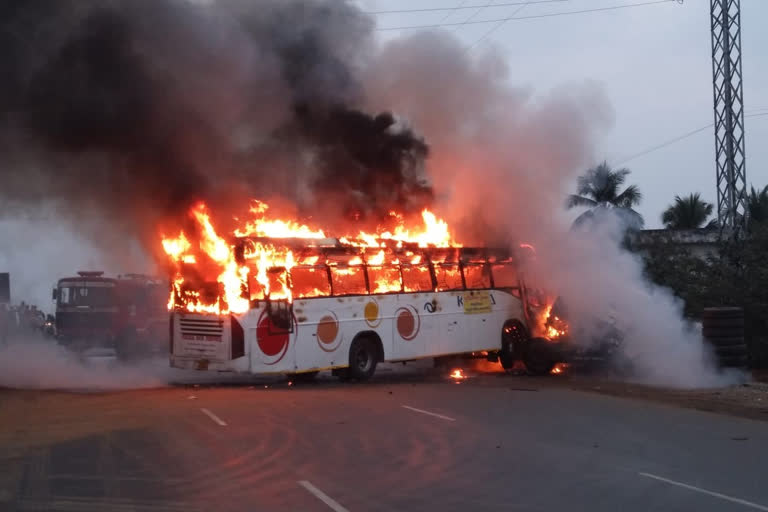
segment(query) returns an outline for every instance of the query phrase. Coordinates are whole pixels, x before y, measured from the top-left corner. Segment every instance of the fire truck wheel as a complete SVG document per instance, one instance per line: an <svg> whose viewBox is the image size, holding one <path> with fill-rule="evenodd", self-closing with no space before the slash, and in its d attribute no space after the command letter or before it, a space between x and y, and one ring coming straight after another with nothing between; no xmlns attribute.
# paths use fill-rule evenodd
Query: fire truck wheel
<svg viewBox="0 0 768 512"><path fill-rule="evenodd" d="M527 345L523 359L526 369L530 374L538 376L543 375L547 375L554 367L556 363L553 352L550 346L550 342L543 338L532 338Z"/></svg>
<svg viewBox="0 0 768 512"><path fill-rule="evenodd" d="M350 378L360 381L365 381L371 378L375 371L379 357L379 351L375 341L368 337L360 337L354 340L350 348L348 373Z"/></svg>

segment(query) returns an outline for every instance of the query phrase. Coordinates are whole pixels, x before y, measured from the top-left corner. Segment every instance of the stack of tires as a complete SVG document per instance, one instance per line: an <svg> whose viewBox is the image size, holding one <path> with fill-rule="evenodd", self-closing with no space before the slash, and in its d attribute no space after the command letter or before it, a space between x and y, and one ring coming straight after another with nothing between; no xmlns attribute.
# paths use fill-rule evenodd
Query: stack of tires
<svg viewBox="0 0 768 512"><path fill-rule="evenodd" d="M748 352L744 337L744 313L742 308L731 307L704 308L702 321L703 335L706 341L712 346L720 367L745 368L748 362Z"/></svg>

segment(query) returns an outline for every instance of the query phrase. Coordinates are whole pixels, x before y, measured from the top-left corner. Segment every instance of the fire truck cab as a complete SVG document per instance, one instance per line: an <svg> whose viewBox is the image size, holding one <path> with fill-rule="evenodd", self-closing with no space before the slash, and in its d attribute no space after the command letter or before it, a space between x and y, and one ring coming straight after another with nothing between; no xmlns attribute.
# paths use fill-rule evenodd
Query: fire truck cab
<svg viewBox="0 0 768 512"><path fill-rule="evenodd" d="M102 271L80 271L76 277L67 277L59 280L53 292L53 298L56 302L55 326L57 338L61 344L78 351L99 347L115 348L118 357L129 357L161 352L167 347L168 333L168 314L166 306L168 283L162 280L139 274L128 274L105 278Z"/></svg>

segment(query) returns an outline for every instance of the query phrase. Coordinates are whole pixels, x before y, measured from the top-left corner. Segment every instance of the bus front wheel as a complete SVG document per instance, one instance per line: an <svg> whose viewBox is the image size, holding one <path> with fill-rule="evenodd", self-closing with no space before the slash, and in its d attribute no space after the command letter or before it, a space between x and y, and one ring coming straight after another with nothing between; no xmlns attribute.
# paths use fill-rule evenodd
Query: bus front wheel
<svg viewBox="0 0 768 512"><path fill-rule="evenodd" d="M557 361L549 342L543 338L532 338L527 345L523 359L526 369L530 374L538 376L549 374L554 367Z"/></svg>
<svg viewBox="0 0 768 512"><path fill-rule="evenodd" d="M379 357L379 351L374 341L367 337L362 337L353 341L350 348L349 361L348 376L353 379L360 381L364 381L370 379L375 372Z"/></svg>

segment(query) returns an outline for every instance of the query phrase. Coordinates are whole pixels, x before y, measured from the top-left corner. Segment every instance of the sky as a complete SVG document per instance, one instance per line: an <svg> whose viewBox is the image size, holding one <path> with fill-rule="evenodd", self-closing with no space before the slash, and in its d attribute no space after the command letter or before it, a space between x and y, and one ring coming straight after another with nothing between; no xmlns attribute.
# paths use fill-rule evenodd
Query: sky
<svg viewBox="0 0 768 512"><path fill-rule="evenodd" d="M440 29L451 31L476 54L496 50L509 62L513 84L545 94L555 88L590 81L598 82L614 109L614 125L597 144L596 159L619 164L632 170L629 182L638 184L644 196L638 211L646 218L646 228L661 228L660 213L678 196L698 191L706 201L716 203L714 128L708 128L669 146L622 163L628 157L712 123L714 118L709 0L686 0L682 3L674 2L602 12L495 23L464 24ZM501 19L512 16L521 6L491 6L513 0L357 0L365 11L478 6L473 9L414 13L376 14L378 28ZM741 0L745 114L768 114L768 34L763 28L768 21L768 3L764 0ZM745 118L747 183L763 188L768 183L768 115ZM526 5L515 16L528 16L637 3L638 0L567 0L548 4ZM412 30L380 31L382 40L408 33Z"/></svg>

